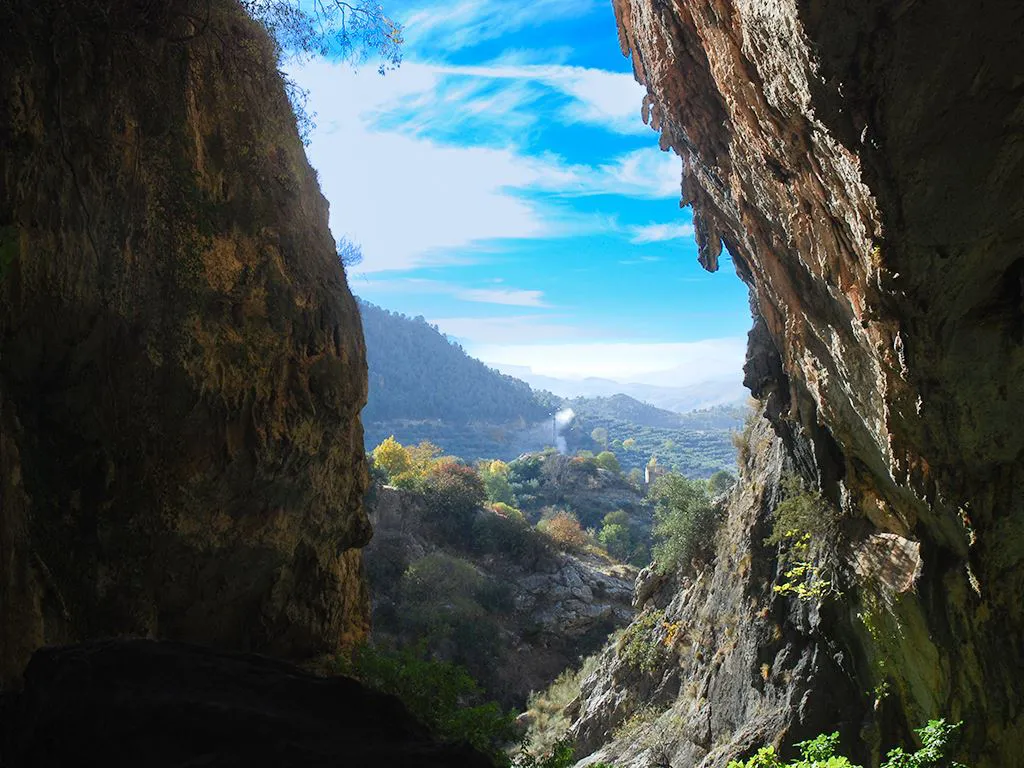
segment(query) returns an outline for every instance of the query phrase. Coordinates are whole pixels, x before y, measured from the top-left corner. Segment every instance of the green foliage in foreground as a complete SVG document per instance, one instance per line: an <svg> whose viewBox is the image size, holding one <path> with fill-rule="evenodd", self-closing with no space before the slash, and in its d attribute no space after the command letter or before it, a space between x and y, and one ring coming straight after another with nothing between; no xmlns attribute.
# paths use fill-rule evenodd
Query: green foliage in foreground
<svg viewBox="0 0 1024 768"><path fill-rule="evenodd" d="M465 742L489 756L497 766L509 768L567 768L575 762L574 750L568 739L561 739L542 755L532 754L527 739L521 742L518 751L510 760L504 748L516 740L515 716L514 712L503 712L496 702L483 700L482 691L465 669L456 664L428 659L422 649L385 650L365 644L348 656L335 657L332 672L353 677L372 689L397 696L414 716L430 728L438 739L453 742ZM613 768L602 762L593 768Z"/></svg>
<svg viewBox="0 0 1024 768"><path fill-rule="evenodd" d="M369 687L398 697L416 718L428 726L438 738L446 741L465 742L490 756L499 765L509 764L502 747L515 740L514 713L503 711L495 701L484 702L480 688L466 670L458 665L426 658L421 650L406 649L395 651L387 651L367 645L357 649L348 657L338 656L333 671L354 677Z"/></svg>
<svg viewBox="0 0 1024 768"><path fill-rule="evenodd" d="M912 754L905 752L900 746L891 750L881 768L967 768L962 764L950 759L948 755L956 733L963 723L949 724L943 719L929 721L927 725L915 731L922 739L922 747ZM839 733L822 734L811 740L796 744L801 753L800 760L783 764L772 746L764 747L746 761L730 761L728 768L860 768L845 757L834 754L838 747Z"/></svg>

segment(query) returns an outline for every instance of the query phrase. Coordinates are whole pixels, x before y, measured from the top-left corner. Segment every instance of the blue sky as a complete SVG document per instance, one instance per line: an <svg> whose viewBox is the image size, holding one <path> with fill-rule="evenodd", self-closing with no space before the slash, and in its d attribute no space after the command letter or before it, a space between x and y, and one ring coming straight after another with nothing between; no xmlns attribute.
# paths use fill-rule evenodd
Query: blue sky
<svg viewBox="0 0 1024 768"><path fill-rule="evenodd" d="M526 4L502 0L389 2L384 10L405 25L405 62L382 78L371 62L355 71L349 64L316 60L290 66L292 76L308 91L317 122L308 152L331 206L332 231L361 245L365 260L348 275L354 293L386 308L428 318L475 355L499 367L526 366L541 374L566 378L597 376L625 381L692 383L711 380L738 380L749 317L746 291L725 259L720 272L710 276L698 266L689 210L679 210L680 160L658 149L657 136L639 117L643 93L620 52L611 3L586 0L538 0Z"/></svg>

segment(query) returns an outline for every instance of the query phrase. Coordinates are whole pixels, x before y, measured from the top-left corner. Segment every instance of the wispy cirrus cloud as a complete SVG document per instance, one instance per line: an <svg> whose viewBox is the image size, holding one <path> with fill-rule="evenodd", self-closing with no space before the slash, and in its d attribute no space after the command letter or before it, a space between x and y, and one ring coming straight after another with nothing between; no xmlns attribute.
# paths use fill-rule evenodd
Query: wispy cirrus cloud
<svg viewBox="0 0 1024 768"><path fill-rule="evenodd" d="M578 214L551 201L597 195L618 195L640 199L675 198L679 193L678 160L654 147L628 151L595 165L574 164L551 152L531 154L519 146L445 143L410 128L383 130L378 120L402 103L413 119L439 110L453 119L467 120L459 105L482 98L485 92L471 89L462 92L438 89L439 80L447 77L443 67L410 63L384 78L371 71L353 72L343 64L313 61L292 68L292 75L312 93L311 105L319 117L309 154L320 174L322 189L332 205L332 230L362 244L365 259L358 271L366 273L473 261L473 250L496 241L570 236L591 231L602 222L599 216ZM527 96L508 96L510 102L474 106L494 121L516 113Z"/></svg>
<svg viewBox="0 0 1024 768"><path fill-rule="evenodd" d="M694 237L694 230L693 225L688 223L653 223L651 224L632 227L630 241L635 244L642 244Z"/></svg>
<svg viewBox="0 0 1024 768"><path fill-rule="evenodd" d="M409 277L405 278L382 279L363 276L352 277L352 286L357 293L370 292L377 294L413 293L418 294L443 294L465 302L521 307L542 308L550 306L545 302L543 292L539 290L501 287L497 288L484 288L461 285L455 283L434 279Z"/></svg>
<svg viewBox="0 0 1024 768"><path fill-rule="evenodd" d="M544 307L543 292L538 290L494 289L465 288L454 292L455 297L467 301L511 306L532 307Z"/></svg>
<svg viewBox="0 0 1024 768"><path fill-rule="evenodd" d="M452 4L422 4L404 18L404 35L410 47L425 48L439 44L449 51L458 51L530 27L550 22L582 17L590 13L597 4L597 0L535 0L525 3L511 3L506 0L463 0Z"/></svg>
<svg viewBox="0 0 1024 768"><path fill-rule="evenodd" d="M476 66L459 66L441 65L432 67L435 72L451 77L474 78L483 83L497 84L499 93L509 89L520 94L528 93L536 99L538 88L546 88L559 94L566 100L551 116L566 124L585 123L610 131L627 134L646 134L652 131L641 119L640 111L644 90L631 75L586 67L545 64L514 64L502 61Z"/></svg>

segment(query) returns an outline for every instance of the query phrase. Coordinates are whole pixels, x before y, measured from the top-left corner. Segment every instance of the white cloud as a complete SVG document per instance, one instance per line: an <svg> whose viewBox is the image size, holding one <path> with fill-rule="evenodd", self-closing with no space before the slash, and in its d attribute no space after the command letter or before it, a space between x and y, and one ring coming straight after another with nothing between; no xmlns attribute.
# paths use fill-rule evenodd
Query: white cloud
<svg viewBox="0 0 1024 768"><path fill-rule="evenodd" d="M667 241L677 239L692 238L694 234L693 225L688 223L665 223L661 224L653 223L648 225L638 226L631 228L632 235L631 242L635 244L642 244Z"/></svg>
<svg viewBox="0 0 1024 768"><path fill-rule="evenodd" d="M735 378L742 367L746 350L746 339L740 336L690 342L668 343L635 341L579 342L528 345L493 343L477 343L469 347L472 354L497 367L527 366L539 375L568 379L594 377L664 386L683 386L706 381Z"/></svg>
<svg viewBox="0 0 1024 768"><path fill-rule="evenodd" d="M434 43L441 45L448 51L455 51L481 43L524 28L558 20L582 17L590 13L597 5L597 0L533 0L527 3L513 3L506 0L464 0L460 2L422 6L403 20L405 26L404 35L410 47L425 46Z"/></svg>
<svg viewBox="0 0 1024 768"><path fill-rule="evenodd" d="M664 260L661 256L652 256L644 255L636 258L620 260L617 263L621 265L634 265L656 263Z"/></svg>
<svg viewBox="0 0 1024 768"><path fill-rule="evenodd" d="M464 77L469 76L486 81L511 81L515 84L505 88L521 87L525 83L539 84L557 91L570 100L556 115L564 123L585 123L623 134L646 134L652 131L641 119L640 108L645 91L630 74L575 66L543 64L514 64L503 58L498 62L477 66L434 66L432 70L445 75Z"/></svg>
<svg viewBox="0 0 1024 768"><path fill-rule="evenodd" d="M381 279L359 275L352 278L352 287L357 294L367 292L393 294L440 294L447 295L466 302L511 306L540 308L548 306L544 301L544 294L541 290L508 288L473 288L439 280L420 278L407 278ZM501 282L500 278L486 282Z"/></svg>
<svg viewBox="0 0 1024 768"><path fill-rule="evenodd" d="M531 307L542 307L546 306L543 301L543 292L538 290L492 289L467 289L458 290L454 293L455 297L466 301L514 306Z"/></svg>
<svg viewBox="0 0 1024 768"><path fill-rule="evenodd" d="M429 321L437 325L443 332L462 341L474 356L480 357L476 349L488 349L492 345L504 345L519 342L524 338L543 338L565 340L593 337L594 332L563 320L561 315L538 315L534 314L497 317L455 317L433 318Z"/></svg>
<svg viewBox="0 0 1024 768"><path fill-rule="evenodd" d="M556 155L527 156L514 147L452 146L416 135L415 131L382 131L376 121L399 103L407 110L421 104L422 114L431 110L441 79L447 76L442 68L410 63L382 78L373 71L354 72L345 65L316 60L291 68L296 81L311 92L310 102L319 122L308 154L319 172L322 189L332 206L331 223L336 236L344 235L361 244L365 258L358 271L365 273L466 262L474 257L470 252L496 240L570 236L610 223L527 198L527 192L542 192L558 197L606 194L652 199L676 197L679 193L678 160L654 147L626 153L600 166L570 165ZM447 115L460 115L459 98L482 99L482 92L471 88L461 94L442 90ZM499 119L503 109L514 112L528 97L525 92L490 105Z"/></svg>

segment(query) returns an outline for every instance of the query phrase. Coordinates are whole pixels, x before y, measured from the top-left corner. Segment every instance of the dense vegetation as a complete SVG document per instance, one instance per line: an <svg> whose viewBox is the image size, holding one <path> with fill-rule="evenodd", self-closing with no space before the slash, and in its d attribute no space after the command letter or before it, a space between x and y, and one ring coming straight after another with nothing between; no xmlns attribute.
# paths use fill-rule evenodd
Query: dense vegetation
<svg viewBox="0 0 1024 768"><path fill-rule="evenodd" d="M606 398L578 398L568 402L576 414L577 430L570 434L569 447L595 450L609 449L614 451L624 469L641 469L654 457L660 465L691 477L707 477L719 470L735 468L736 452L730 435L742 425L748 408L743 405L727 405L681 414L657 408L621 394Z"/></svg>
<svg viewBox="0 0 1024 768"><path fill-rule="evenodd" d="M422 317L412 318L386 310L358 299L366 342L369 373L369 398L363 413L363 420L370 423L400 420L419 421L437 420L454 426L477 422L526 425L547 419L551 411L544 399L523 382L495 371L467 354Z"/></svg>

